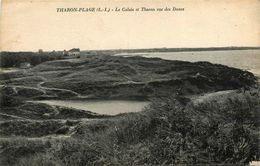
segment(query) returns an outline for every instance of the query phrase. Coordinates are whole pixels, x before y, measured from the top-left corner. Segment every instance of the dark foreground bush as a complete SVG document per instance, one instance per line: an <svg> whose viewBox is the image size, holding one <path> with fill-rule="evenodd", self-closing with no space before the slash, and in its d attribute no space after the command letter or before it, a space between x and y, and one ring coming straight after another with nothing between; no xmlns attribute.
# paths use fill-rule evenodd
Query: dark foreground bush
<svg viewBox="0 0 260 166"><path fill-rule="evenodd" d="M259 99L251 98L246 94L228 98L222 100L224 101L206 101L197 105L191 103L184 108L183 106L176 107L176 102L172 102L175 100L163 100L151 108L159 110L161 119L157 121L156 134L153 140L153 144L150 148L152 156L151 158L151 162L156 164L167 163L165 164L178 163L187 163L191 164L200 163L248 163L249 161L259 159L259 150L258 146L259 142L259 135L256 134L259 127L259 121L258 117L260 112L260 106Z"/></svg>
<svg viewBox="0 0 260 166"><path fill-rule="evenodd" d="M260 104L258 96L253 96L246 92L238 94L236 93L224 95L218 100L210 99L200 102L185 100L182 98L169 97L160 99L155 99L150 106L145 111L138 113L126 114L112 118L87 122L83 123L79 125L73 138L61 140L52 141L50 148L46 148L45 152L37 153L33 155L21 158L18 162L21 165L29 164L28 162L40 165L142 165L149 164L153 165L186 164L214 164L221 163L242 164L250 161L259 159L259 126ZM46 163L48 159L51 163Z"/></svg>
<svg viewBox="0 0 260 166"><path fill-rule="evenodd" d="M27 161L33 157L31 156L45 152L45 148L46 149L50 148L51 145L49 141L47 140L39 140L41 139L35 140L28 140L27 138L23 137L10 137L6 138L1 138L0 141L0 165L3 166L16 165L20 165L18 164L17 164L21 158L22 157L27 159ZM28 161L27 164L27 165L31 165Z"/></svg>

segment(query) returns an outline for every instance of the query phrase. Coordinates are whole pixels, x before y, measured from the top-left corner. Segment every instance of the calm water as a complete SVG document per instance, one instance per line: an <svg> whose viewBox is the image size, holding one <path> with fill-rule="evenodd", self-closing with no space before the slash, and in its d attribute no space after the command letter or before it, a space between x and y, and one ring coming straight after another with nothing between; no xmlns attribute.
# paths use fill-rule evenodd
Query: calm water
<svg viewBox="0 0 260 166"><path fill-rule="evenodd" d="M183 52L165 52L143 53L129 53L115 54L118 55L129 56L138 55L146 57L156 57L169 60L177 60L194 62L201 61L207 61L213 63L221 64L246 70L258 70L259 72L260 66L260 50L230 50L226 51L205 51Z"/></svg>
<svg viewBox="0 0 260 166"><path fill-rule="evenodd" d="M143 101L120 100L90 100L86 101L78 100L65 100L67 101L61 100L44 100L42 101L36 101L38 102L47 104L74 108L93 112L100 114L115 115L120 113L133 112L138 112L142 110L143 108L149 104L149 102Z"/></svg>

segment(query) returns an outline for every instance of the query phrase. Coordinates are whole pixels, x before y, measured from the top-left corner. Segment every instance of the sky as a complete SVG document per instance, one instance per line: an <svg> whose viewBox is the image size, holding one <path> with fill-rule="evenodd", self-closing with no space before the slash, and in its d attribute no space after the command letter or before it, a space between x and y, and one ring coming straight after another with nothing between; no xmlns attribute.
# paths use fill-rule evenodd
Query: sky
<svg viewBox="0 0 260 166"><path fill-rule="evenodd" d="M36 51L41 48L45 51L60 50L75 48L80 48L81 50L114 49L152 48L195 47L214 47L237 46L260 46L260 0L198 0L196 2L192 0L156 0L152 1L144 0L140 0L135 2L128 0L90 0L86 1L78 0L73 1L69 0L21 0L17 2L13 0L2 0L1 4L0 37L0 47L2 51ZM80 8L95 7L120 8L124 7L137 8L143 7L152 8L159 8L171 7L184 8L184 11L138 12L57 12L57 8L72 8L70 7Z"/></svg>

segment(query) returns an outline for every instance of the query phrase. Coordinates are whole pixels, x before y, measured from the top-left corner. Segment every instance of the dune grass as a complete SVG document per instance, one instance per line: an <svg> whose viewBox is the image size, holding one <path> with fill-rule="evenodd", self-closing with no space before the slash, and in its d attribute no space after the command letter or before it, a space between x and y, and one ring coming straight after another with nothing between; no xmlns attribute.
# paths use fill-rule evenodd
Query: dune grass
<svg viewBox="0 0 260 166"><path fill-rule="evenodd" d="M234 93L225 95L221 100L208 99L198 104L183 97L170 96L161 98L157 98L152 101L152 104L143 111L138 113L123 114L118 116L81 123L75 129L75 133L71 138L63 139L54 139L47 141L48 143L24 141L15 141L9 140L8 143L1 141L1 147L5 150L0 155L5 157L0 161L5 165L11 164L22 165L111 165L143 165L196 164L215 164L219 163L234 164L243 164L248 163L253 160L259 159L259 128L260 102L259 97L248 92L242 93ZM26 148L26 151L19 153Z"/></svg>

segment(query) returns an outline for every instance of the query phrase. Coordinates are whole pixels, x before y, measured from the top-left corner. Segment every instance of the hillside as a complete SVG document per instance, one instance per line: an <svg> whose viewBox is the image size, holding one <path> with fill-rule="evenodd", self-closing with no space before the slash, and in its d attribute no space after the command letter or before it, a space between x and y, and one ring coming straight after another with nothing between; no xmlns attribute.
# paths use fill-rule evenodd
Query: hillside
<svg viewBox="0 0 260 166"><path fill-rule="evenodd" d="M83 98L123 98L127 99L132 98L138 98L147 99L151 97L158 96L168 95L168 93L178 93L184 95L190 95L223 90L237 89L237 88L253 86L257 83L253 74L245 71L220 65L216 65L206 62L200 62L194 63L179 61L170 61L157 58L129 57L101 56L90 56L84 59L78 59L51 61L43 63L23 73L9 74L1 75L2 84L7 86L3 89L13 92L8 94L17 95L21 92L21 96L27 98L72 98L76 99ZM30 93L26 93L28 90Z"/></svg>
<svg viewBox="0 0 260 166"><path fill-rule="evenodd" d="M254 75L249 72L230 67L203 62L192 63L188 62L163 60L158 58L131 57L101 56L93 55L82 59L70 59L44 62L30 69L9 73L0 74L1 87L0 134L0 165L126 165L141 165L150 164L155 165L212 163L247 163L252 160L259 159L259 151L257 143L259 139L259 133L260 97L258 84ZM107 99L147 100L152 103L142 111L135 113L126 113L113 116L103 115L77 109L32 102L44 99L76 100Z"/></svg>

